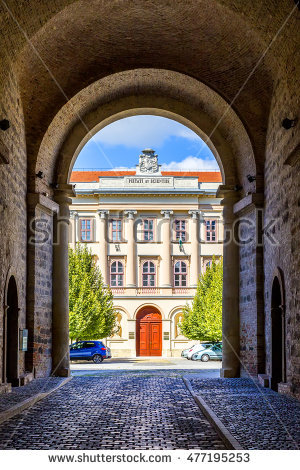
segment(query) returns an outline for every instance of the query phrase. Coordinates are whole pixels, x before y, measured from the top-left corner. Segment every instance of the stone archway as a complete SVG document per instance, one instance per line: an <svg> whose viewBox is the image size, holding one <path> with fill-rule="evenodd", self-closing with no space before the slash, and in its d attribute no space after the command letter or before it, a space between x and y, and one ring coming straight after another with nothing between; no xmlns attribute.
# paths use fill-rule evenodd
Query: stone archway
<svg viewBox="0 0 300 470"><path fill-rule="evenodd" d="M286 381L286 348L285 339L286 335L285 318L284 295L284 287L282 278L280 273L274 277L272 285L271 298L271 388L276 391L278 391L278 386Z"/></svg>
<svg viewBox="0 0 300 470"><path fill-rule="evenodd" d="M142 308L138 313L136 317L136 356L162 356L162 318L160 312L156 308L149 306Z"/></svg>
<svg viewBox="0 0 300 470"><path fill-rule="evenodd" d="M255 212L256 202L254 196L244 197L248 190L254 191L262 189L262 182L249 135L236 113L228 107L224 99L204 84L176 72L152 69L142 69L119 73L99 81L81 92L63 108L53 121L44 137L37 159L35 170L45 168L45 177L41 183L46 190L53 196L59 208L58 220L67 221L72 187L68 182L71 168L78 151L96 131L113 121L125 117L140 114L154 114L174 119L188 126L208 142L220 164L225 184L220 186L218 197L223 198L225 233L231 234L233 225L237 217L234 211L235 204L243 197L242 208ZM229 234L229 243L225 245L224 256L224 269L226 273L224 277L223 330L224 334L223 365L222 375L226 377L236 377L240 374L239 352L240 339L239 322L239 247ZM59 374L67 374L67 352L63 345L67 343L67 329L68 315L66 291L62 292L61 286L66 283L67 260L62 264L62 260L67 258L67 227L62 226L64 246L54 246L53 271L53 322L55 334L53 338L53 371L59 369ZM76 111L66 126L58 131L57 122L76 106ZM246 176L248 172L258 175L254 182L249 182ZM43 190L36 179L36 190ZM62 360L63 350L65 355L65 367ZM133 94L132 87L137 91Z"/></svg>
<svg viewBox="0 0 300 470"><path fill-rule="evenodd" d="M6 296L6 303L4 311L4 331L3 354L4 358L3 377L3 383L10 383L13 385L18 385L19 375L19 319L18 296L17 284L14 276L11 276L8 282Z"/></svg>
<svg viewBox="0 0 300 470"><path fill-rule="evenodd" d="M207 142L220 165L225 185L220 187L218 197L223 198L225 231L229 236L224 252L224 269L226 273L224 277L223 330L224 334L223 365L222 375L235 378L240 372L240 346L239 297L244 291L240 292L239 273L239 245L232 240L232 228L239 215L234 212L235 204L244 197L241 206L242 210L250 210L255 218L255 211L261 195L257 194L263 187L260 164L255 155L250 136L238 115L220 95L203 83L177 72L161 69L138 69L117 73L99 80L80 92L62 108L52 122L42 141L36 161L35 173L45 168L45 178L41 181L35 180L35 191L49 191L59 206L59 213L67 215L69 196L72 196L72 187L68 182L73 163L79 150L95 133L106 125L118 119L139 114L153 114L174 119L189 127ZM54 248L54 269L56 273L54 287L53 318L58 325L55 330L67 338L67 332L65 326L68 316L67 309L62 316L62 309L55 307L65 303L66 297L60 290L56 291L55 285L61 276L56 269L55 254L59 252L59 248ZM62 340L53 342L53 356L61 358L63 347L56 354L55 349ZM253 263L253 280L262 267ZM256 175L256 179L250 183L247 174ZM58 283L60 287L65 281L61 278ZM61 252L57 266L61 266ZM67 122L63 127L57 124L62 122ZM251 195L246 197L248 191Z"/></svg>

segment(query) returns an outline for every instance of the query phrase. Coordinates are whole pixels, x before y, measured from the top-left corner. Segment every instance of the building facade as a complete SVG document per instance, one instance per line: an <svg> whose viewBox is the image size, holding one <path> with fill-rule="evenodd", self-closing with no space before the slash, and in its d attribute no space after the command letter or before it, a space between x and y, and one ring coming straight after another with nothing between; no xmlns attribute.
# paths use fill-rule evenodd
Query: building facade
<svg viewBox="0 0 300 470"><path fill-rule="evenodd" d="M180 333L183 306L192 301L200 274L212 260L213 256L219 258L222 254L223 227L220 200L215 196L221 181L221 174L217 172L179 172L161 171L157 156L152 149L146 149L141 154L135 171L74 171L70 181L75 184L76 197L72 199L70 233L70 245L74 247L78 242L87 244L101 270L105 283L112 288L119 329L115 336L106 339L114 357L159 356L177 356L191 342Z"/></svg>

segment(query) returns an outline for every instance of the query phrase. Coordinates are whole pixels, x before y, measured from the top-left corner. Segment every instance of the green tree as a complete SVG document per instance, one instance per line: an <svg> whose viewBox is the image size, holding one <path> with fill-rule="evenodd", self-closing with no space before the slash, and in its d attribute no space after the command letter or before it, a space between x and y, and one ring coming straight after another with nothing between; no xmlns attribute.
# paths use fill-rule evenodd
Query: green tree
<svg viewBox="0 0 300 470"><path fill-rule="evenodd" d="M101 273L98 267L96 266L91 253L88 249L86 245L78 244L74 250L69 247L69 310L70 336L71 340L78 340L99 339L110 336L115 332L116 324L116 313L113 306L113 296L109 287L105 287Z"/></svg>
<svg viewBox="0 0 300 470"><path fill-rule="evenodd" d="M222 337L222 296L223 274L223 266L222 259L217 262L213 259L212 263L200 277L198 284L196 293L191 306L187 304L184 308L183 313L183 319L180 327L181 331L187 338L202 341L220 341Z"/></svg>

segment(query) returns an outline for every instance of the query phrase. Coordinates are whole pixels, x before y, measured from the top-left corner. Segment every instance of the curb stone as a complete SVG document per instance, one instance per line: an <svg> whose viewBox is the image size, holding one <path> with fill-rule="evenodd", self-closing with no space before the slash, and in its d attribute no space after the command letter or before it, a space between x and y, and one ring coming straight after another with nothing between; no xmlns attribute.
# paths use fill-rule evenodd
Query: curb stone
<svg viewBox="0 0 300 470"><path fill-rule="evenodd" d="M67 377L58 385L50 390L46 392L41 392L32 396L32 397L28 398L6 410L0 413L0 424L17 415L35 404L60 388L70 381L73 377Z"/></svg>
<svg viewBox="0 0 300 470"><path fill-rule="evenodd" d="M228 449L233 450L244 450L240 443L239 443L222 422L204 400L203 398L195 394L190 381L186 377L182 377L183 380L187 388L193 397L196 403L202 412L214 427Z"/></svg>

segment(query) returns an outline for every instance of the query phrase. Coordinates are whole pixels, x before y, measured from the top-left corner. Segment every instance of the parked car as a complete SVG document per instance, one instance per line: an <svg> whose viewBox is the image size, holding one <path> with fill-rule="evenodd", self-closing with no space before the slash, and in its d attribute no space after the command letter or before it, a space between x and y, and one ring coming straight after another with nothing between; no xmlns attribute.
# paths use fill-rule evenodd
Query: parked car
<svg viewBox="0 0 300 470"><path fill-rule="evenodd" d="M91 360L97 364L101 363L104 359L111 358L111 350L100 341L80 341L70 345L70 360Z"/></svg>
<svg viewBox="0 0 300 470"><path fill-rule="evenodd" d="M199 351L203 350L212 346L212 343L201 343L193 346L189 351L187 355L187 359L191 359L193 354Z"/></svg>
<svg viewBox="0 0 300 470"><path fill-rule="evenodd" d="M200 360L203 362L207 362L210 360L222 360L222 343L215 343L209 347L198 351L193 353L191 359L194 360Z"/></svg>
<svg viewBox="0 0 300 470"><path fill-rule="evenodd" d="M194 345L189 348L185 349L181 352L181 357L187 358L188 353L192 347L193 349L193 347L197 345Z"/></svg>

